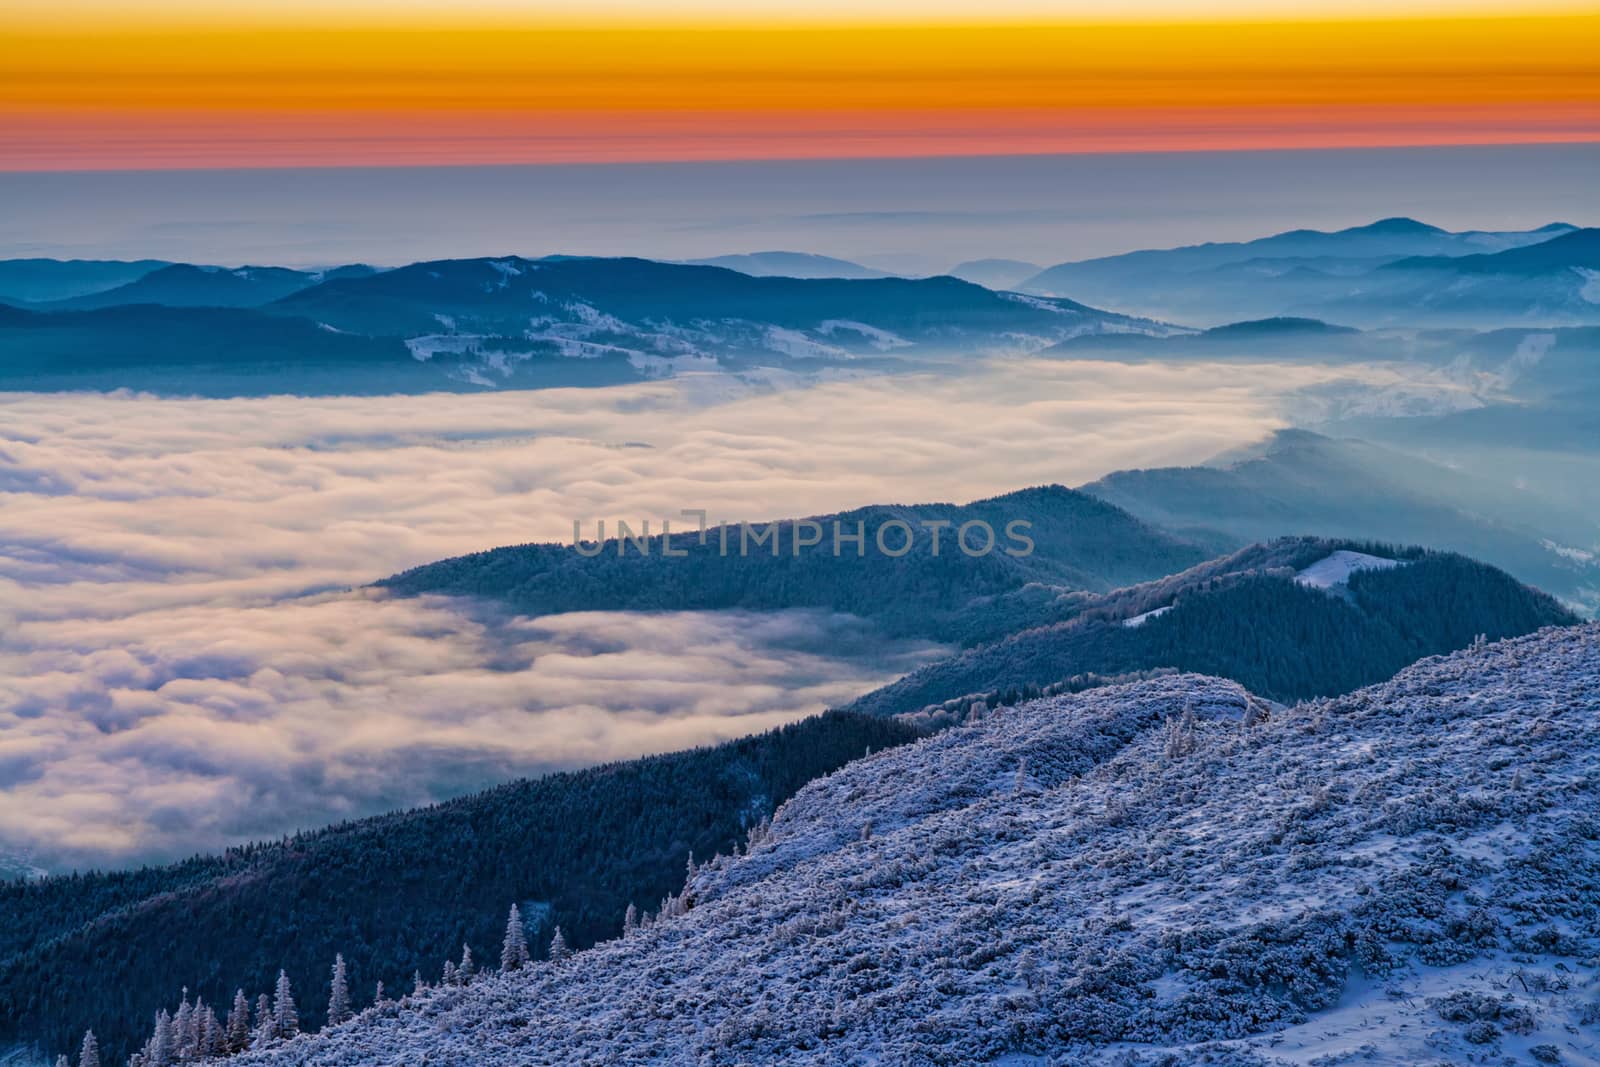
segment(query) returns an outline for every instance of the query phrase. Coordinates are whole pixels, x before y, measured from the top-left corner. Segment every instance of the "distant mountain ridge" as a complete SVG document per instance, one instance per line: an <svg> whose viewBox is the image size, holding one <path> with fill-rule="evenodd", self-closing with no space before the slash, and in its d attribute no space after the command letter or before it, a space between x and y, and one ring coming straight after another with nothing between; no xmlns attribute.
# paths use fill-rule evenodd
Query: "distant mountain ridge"
<svg viewBox="0 0 1600 1067"><path fill-rule="evenodd" d="M1016 260L1000 258L985 258L962 262L943 273L993 289L1004 290L1015 290L1044 269L1037 264Z"/></svg>
<svg viewBox="0 0 1600 1067"><path fill-rule="evenodd" d="M1532 499L1512 503L1521 511L1496 517L1507 506L1504 496L1466 475L1375 445L1297 430L1279 432L1259 447L1217 460L1215 465L1115 472L1080 488L1155 525L1221 548L1232 537L1242 544L1289 534L1310 534L1407 544L1424 543L1497 565L1524 581L1592 610L1600 606L1600 566L1560 549L1562 542L1584 547L1600 537L1600 528L1577 512L1565 514Z"/></svg>
<svg viewBox="0 0 1600 1067"><path fill-rule="evenodd" d="M1163 250L1145 250L1054 266L1019 284L1021 291L1049 295L1061 294L1128 313L1205 326L1243 318L1303 316L1361 325L1472 326L1535 322L1564 326L1600 320L1600 308L1575 295L1583 288L1558 277L1541 286L1526 285L1483 304L1455 295L1448 282L1431 283L1400 263L1436 264L1447 270L1450 259L1468 259L1467 271L1486 273L1537 264L1550 271L1587 267L1589 232L1561 222L1526 231L1447 231L1410 219L1396 218L1338 231L1295 230L1251 241L1211 243Z"/></svg>
<svg viewBox="0 0 1600 1067"><path fill-rule="evenodd" d="M0 389L41 391L132 388L156 393L210 397L299 395L377 395L401 392L479 391L477 351L436 352L427 362L416 359L401 338L362 335L331 329L303 318L267 314L252 308L178 307L141 304L82 311L41 312L0 305ZM505 386L608 385L642 381L647 376L621 355L574 361L547 353L533 353L496 377Z"/></svg>
<svg viewBox="0 0 1600 1067"><path fill-rule="evenodd" d="M1044 291L1061 279L1092 277L1109 267L1121 271L1191 272L1249 260L1330 257L1349 259L1441 255L1495 252L1540 243L1578 229L1566 223L1553 223L1528 231L1472 231L1452 232L1405 217L1396 217L1335 231L1297 229L1247 241L1213 242L1167 249L1148 249L1051 266L1024 284L1031 291Z"/></svg>
<svg viewBox="0 0 1600 1067"><path fill-rule="evenodd" d="M764 353L796 360L880 355L907 348L970 345L1037 347L1078 333L1112 329L1164 329L1158 324L1105 314L1069 300L1044 300L994 292L952 278L800 279L772 276L756 277L719 267L678 265L633 258L536 260L508 258L423 262L367 278L331 280L279 300L266 309L274 313L298 315L354 332L512 339L570 347L575 352L621 349L644 359Z"/></svg>
<svg viewBox="0 0 1600 1067"><path fill-rule="evenodd" d="M853 278L858 279L892 277L892 273L846 260L820 254L783 251L741 253L681 261L688 265L721 267L754 276L780 276L796 278Z"/></svg>
<svg viewBox="0 0 1600 1067"><path fill-rule="evenodd" d="M258 307L330 278L366 276L377 272L372 267L348 266L325 272L308 272L279 267L247 266L235 268L171 264L156 269L120 286L59 301L45 306L43 310L85 310L125 305L154 304L171 307Z"/></svg>
<svg viewBox="0 0 1600 1067"><path fill-rule="evenodd" d="M62 300L109 289L131 282L169 264L165 261L151 259L132 261L100 260L63 260L32 258L0 260L0 303L21 304Z"/></svg>
<svg viewBox="0 0 1600 1067"><path fill-rule="evenodd" d="M1446 256L1408 257L1386 265L1383 269L1390 271L1438 269L1460 274L1504 274L1533 273L1574 268L1600 270L1600 228L1571 230L1547 241L1493 253L1482 253L1454 257Z"/></svg>
<svg viewBox="0 0 1600 1067"><path fill-rule="evenodd" d="M1571 231L1543 243L1500 252L1459 257L1413 257L1386 264L1365 277L1351 293L1324 299L1318 304L1334 315L1358 316L1364 321L1381 323L1498 325L1525 324L1560 326L1600 324L1600 228Z"/></svg>
<svg viewBox="0 0 1600 1067"><path fill-rule="evenodd" d="M384 272L360 266L313 273L275 268L220 269L180 264L160 267L120 286L0 316L0 388L127 388L214 395L327 391L341 381L354 393L612 384L697 370L785 370L810 374L842 363L856 370L903 368L907 361L953 363L983 353L1033 351L1082 333L1109 331L1170 332L1165 324L1105 313L1072 301L999 293L956 279L756 277L719 267L661 263L642 259L553 256L535 260L512 256L418 263ZM393 366L361 369L351 350L361 347L392 360ZM262 343L263 337L300 337L298 348ZM238 352L217 349L230 333L242 339ZM123 331L134 319L144 324L138 336Z"/></svg>

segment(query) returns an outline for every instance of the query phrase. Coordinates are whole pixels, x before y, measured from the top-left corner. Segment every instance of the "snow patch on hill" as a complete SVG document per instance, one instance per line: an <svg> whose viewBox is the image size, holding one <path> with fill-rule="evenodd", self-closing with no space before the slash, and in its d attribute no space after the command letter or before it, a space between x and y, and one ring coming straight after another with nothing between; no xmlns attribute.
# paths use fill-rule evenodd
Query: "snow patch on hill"
<svg viewBox="0 0 1600 1067"><path fill-rule="evenodd" d="M1123 620L1121 625L1125 628L1138 628L1151 619L1163 615L1172 610L1175 605L1169 605L1138 614Z"/></svg>
<svg viewBox="0 0 1600 1067"><path fill-rule="evenodd" d="M1594 1064L1600 995L1600 625L1543 632L1419 664L1379 687L1268 713L1235 683L1184 675L1030 703L851 764L797 793L745 856L708 864L688 884L688 910L567 961L388 1001L349 1025L244 1057L251 1064L1114 1064L1125 1065L1494 1062L1512 1054Z"/></svg>
<svg viewBox="0 0 1600 1067"><path fill-rule="evenodd" d="M1298 572L1294 581L1304 586L1321 589L1329 589L1347 583L1353 574L1361 571L1389 569L1404 565L1400 561L1349 550L1340 550Z"/></svg>
<svg viewBox="0 0 1600 1067"><path fill-rule="evenodd" d="M883 351L912 346L912 342L892 332L864 323L847 320L825 320L818 325L817 332L825 336L831 337L840 332L860 334L875 350Z"/></svg>

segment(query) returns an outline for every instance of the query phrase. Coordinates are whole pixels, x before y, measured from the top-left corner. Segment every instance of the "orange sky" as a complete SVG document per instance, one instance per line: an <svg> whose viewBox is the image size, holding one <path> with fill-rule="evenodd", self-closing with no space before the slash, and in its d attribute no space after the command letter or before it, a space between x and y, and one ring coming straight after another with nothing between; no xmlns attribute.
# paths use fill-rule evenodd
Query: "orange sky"
<svg viewBox="0 0 1600 1067"><path fill-rule="evenodd" d="M22 0L18 16L0 28L0 170L29 170L785 158L1600 141L1600 15L1571 12L1541 16L1397 18L1308 16L1270 21L1246 8L1221 22L1173 21L1184 12L1148 7L1138 20L1020 21L1026 10L996 7L1010 24L912 23L886 7L878 20L696 17L666 24L618 9L604 23L519 15L483 6L450 16L415 0L380 18L348 0L344 9L239 8L225 25L175 6L141 19L127 6L99 9Z"/></svg>

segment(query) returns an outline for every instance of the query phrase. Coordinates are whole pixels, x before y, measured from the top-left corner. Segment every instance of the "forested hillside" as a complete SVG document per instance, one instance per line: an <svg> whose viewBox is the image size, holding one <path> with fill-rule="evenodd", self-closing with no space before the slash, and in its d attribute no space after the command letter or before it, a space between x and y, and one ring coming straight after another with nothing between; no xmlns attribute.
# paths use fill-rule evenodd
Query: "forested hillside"
<svg viewBox="0 0 1600 1067"><path fill-rule="evenodd" d="M929 665L852 703L851 709L884 716L912 712L977 693L1043 687L1083 673L1109 675L1171 667L1235 679L1265 697L1286 701L1338 694L1383 680L1419 658L1466 647L1480 634L1496 639L1579 620L1551 597L1523 585L1496 569L1456 555L1315 539L1286 539L1195 568L1191 573L1106 596L1071 620L1025 631ZM1356 573L1332 591L1296 582L1295 572L1340 549L1366 549L1407 561L1404 566Z"/></svg>
<svg viewBox="0 0 1600 1067"><path fill-rule="evenodd" d="M1201 546L1144 524L1119 508L1062 486L1044 486L967 504L887 505L775 524L774 541L753 542L769 525L713 527L702 539L698 532L672 533L672 548L683 557L665 557L659 530L645 551L612 538L586 556L569 543L505 547L426 565L378 583L401 595L432 593L488 597L530 616L578 610L641 610L826 608L874 619L890 633L972 643L1072 615L1085 601L1072 593L1106 591L1172 573L1202 561L1209 553ZM962 552L956 540L967 523L979 523L966 536L975 553L992 536L991 550L981 555ZM1032 548L1020 556L1021 542L1007 537L1007 527L1020 520ZM837 555L833 538L836 524L842 533ZM843 540L864 530L863 544ZM796 540L819 539L796 550Z"/></svg>
<svg viewBox="0 0 1600 1067"><path fill-rule="evenodd" d="M545 945L555 924L576 947L618 934L628 905L655 911L662 897L681 888L687 858L725 852L802 785L867 752L901 744L918 735L903 723L832 712L784 728L722 745L518 782L434 807L357 822L165 867L0 885L0 1046L13 1041L36 1043L52 1056L75 1047L86 1028L96 1031L106 1064L118 1063L148 1036L151 1018L161 1006L175 1007L181 987L224 1009L240 987L251 997L271 990L281 967L298 990L301 1021L310 1028L322 1023L330 964L342 953L358 1008L370 1002L378 980L394 993L410 989L414 970L431 982L466 943L483 960L497 958L509 904L520 903L531 943Z"/></svg>

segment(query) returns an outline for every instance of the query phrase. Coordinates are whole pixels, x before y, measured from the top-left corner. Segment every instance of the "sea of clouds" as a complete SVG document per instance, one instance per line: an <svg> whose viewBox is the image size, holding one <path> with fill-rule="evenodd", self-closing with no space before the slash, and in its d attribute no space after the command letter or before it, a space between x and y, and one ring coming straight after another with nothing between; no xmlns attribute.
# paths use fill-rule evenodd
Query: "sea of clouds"
<svg viewBox="0 0 1600 1067"><path fill-rule="evenodd" d="M376 398L193 400L93 394L0 394L0 857L45 869L166 858L458 794L510 777L716 741L788 722L871 689L939 653L933 645L878 640L859 620L820 613L643 615L587 613L528 620L447 598L391 599L363 586L406 567L499 544L571 539L573 520L673 518L684 508L705 508L713 521L807 515L875 502L963 501L1037 483L1076 484L1117 468L1195 462L1283 425L1286 410L1351 370L1006 361L954 376L867 378L779 388L710 375L612 389Z"/></svg>

